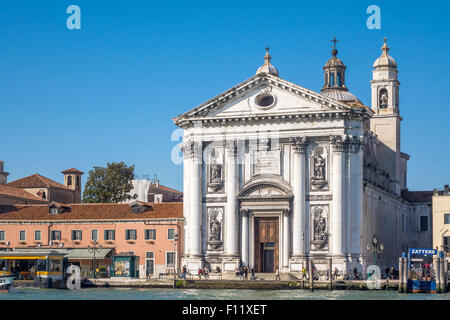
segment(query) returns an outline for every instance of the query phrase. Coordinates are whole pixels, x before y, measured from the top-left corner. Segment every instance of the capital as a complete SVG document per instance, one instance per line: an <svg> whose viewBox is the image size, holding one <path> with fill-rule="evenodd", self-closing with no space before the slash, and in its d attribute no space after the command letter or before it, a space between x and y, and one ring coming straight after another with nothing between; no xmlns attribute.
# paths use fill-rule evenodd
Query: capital
<svg viewBox="0 0 450 320"><path fill-rule="evenodd" d="M295 152L304 153L305 153L307 144L307 137L291 137L290 136L289 141L292 145L293 148Z"/></svg>
<svg viewBox="0 0 450 320"><path fill-rule="evenodd" d="M336 136L330 136L330 142L333 147L334 151L339 152L344 152L348 147L348 141L349 139L347 135L342 136L338 135Z"/></svg>
<svg viewBox="0 0 450 320"><path fill-rule="evenodd" d="M250 210L248 209L240 209L240 212L243 217L248 217L250 214Z"/></svg>

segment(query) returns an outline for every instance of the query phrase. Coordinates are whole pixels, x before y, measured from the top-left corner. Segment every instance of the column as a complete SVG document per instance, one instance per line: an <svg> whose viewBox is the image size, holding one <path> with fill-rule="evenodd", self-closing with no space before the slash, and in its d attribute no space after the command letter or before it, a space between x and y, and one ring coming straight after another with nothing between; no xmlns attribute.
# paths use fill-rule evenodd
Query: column
<svg viewBox="0 0 450 320"><path fill-rule="evenodd" d="M243 264L249 266L249 214L249 210L247 209L240 209L242 220L241 228L242 226L241 234L242 238L241 247L241 260Z"/></svg>
<svg viewBox="0 0 450 320"><path fill-rule="evenodd" d="M355 137L352 142L352 149L350 155L350 168L351 172L350 185L350 195L352 200L351 211L351 248L350 253L359 256L361 253L361 224L363 209L363 167L362 144L363 140L359 137Z"/></svg>
<svg viewBox="0 0 450 320"><path fill-rule="evenodd" d="M282 214L283 232L283 250L282 267L284 268L288 268L289 266L289 241L290 237L289 222L289 210L285 209Z"/></svg>
<svg viewBox="0 0 450 320"><path fill-rule="evenodd" d="M190 199L190 170L192 166L191 160L192 156L189 149L190 145L189 143L185 143L182 148L183 154L183 192L185 199ZM185 220L185 223L183 227L183 233L184 239L183 243L184 249L183 251L186 256L188 256L190 252L190 235L189 228L191 221L190 222L188 201L183 201L183 216Z"/></svg>
<svg viewBox="0 0 450 320"><path fill-rule="evenodd" d="M249 214L249 219L248 217L249 223L249 264L250 268L255 267L255 244L254 225L254 216L250 211Z"/></svg>
<svg viewBox="0 0 450 320"><path fill-rule="evenodd" d="M190 246L190 254L194 256L198 256L202 254L202 232L201 228L202 224L202 143L200 142L194 144L193 157L191 161L192 165L191 167L190 182L191 180L190 186L191 190L189 199L190 203L189 217L191 221L190 228L191 245Z"/></svg>
<svg viewBox="0 0 450 320"><path fill-rule="evenodd" d="M345 201L344 197L345 193L345 183L344 179L345 175L344 148L344 143L341 136L332 137L332 142L333 148L333 171L332 169L333 203L331 225L332 233L331 231L332 241L332 249L333 255L343 255L344 251L344 234L343 229L344 215Z"/></svg>
<svg viewBox="0 0 450 320"><path fill-rule="evenodd" d="M238 232L237 209L237 174L236 151L236 141L229 141L226 146L225 153L226 175L225 183L227 200L226 207L225 222L226 242L225 249L227 255L238 255Z"/></svg>
<svg viewBox="0 0 450 320"><path fill-rule="evenodd" d="M305 159L306 137L289 138L293 148L293 159L292 182L294 197L293 201L292 220L292 246L293 256L304 256L305 252L304 242L305 232L305 214L306 216L305 207Z"/></svg>

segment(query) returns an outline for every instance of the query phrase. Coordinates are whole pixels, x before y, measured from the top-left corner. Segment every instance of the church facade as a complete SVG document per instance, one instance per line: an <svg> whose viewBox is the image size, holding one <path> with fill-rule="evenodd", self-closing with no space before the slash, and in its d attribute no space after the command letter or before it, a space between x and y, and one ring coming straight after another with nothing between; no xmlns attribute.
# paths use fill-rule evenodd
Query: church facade
<svg viewBox="0 0 450 320"><path fill-rule="evenodd" d="M428 199L415 197L415 193L407 191L406 180L408 155L400 151L399 85L396 62L388 53L389 47L384 43L381 56L374 62L371 109L366 106L347 89L345 76L346 66L337 56L337 50L333 47L332 56L324 66L324 85L320 94L280 78L267 48L265 61L254 76L174 119L175 124L184 129L183 144L184 164L184 252L181 263L193 272L207 264L212 270L219 266L224 272L233 272L240 264L255 268L257 272L274 272L277 266L281 272L300 272L312 258L317 269L326 269L329 257L343 275L356 267L361 273L372 263L398 265L398 256L410 246L431 246L431 229L421 229L425 216L431 226L431 211Z"/></svg>

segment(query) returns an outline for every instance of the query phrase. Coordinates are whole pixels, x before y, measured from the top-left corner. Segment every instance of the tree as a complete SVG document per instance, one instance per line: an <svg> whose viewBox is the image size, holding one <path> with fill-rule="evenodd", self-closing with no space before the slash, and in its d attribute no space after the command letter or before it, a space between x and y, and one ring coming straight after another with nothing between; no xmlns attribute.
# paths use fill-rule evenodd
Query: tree
<svg viewBox="0 0 450 320"><path fill-rule="evenodd" d="M106 168L102 167L94 167L93 170L89 171L89 176L85 186L85 189L83 193L83 203L119 203L128 200L135 199L136 196L131 196L129 193L133 187L132 181L134 178L134 165L128 166L123 162L118 163L114 162L112 163L108 163Z"/></svg>

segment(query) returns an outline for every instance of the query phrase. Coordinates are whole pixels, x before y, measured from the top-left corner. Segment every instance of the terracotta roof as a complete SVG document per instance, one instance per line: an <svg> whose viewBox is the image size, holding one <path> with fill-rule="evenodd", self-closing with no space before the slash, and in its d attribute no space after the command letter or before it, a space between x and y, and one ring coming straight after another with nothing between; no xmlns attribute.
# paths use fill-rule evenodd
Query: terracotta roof
<svg viewBox="0 0 450 320"><path fill-rule="evenodd" d="M35 201L39 201L42 203L46 203L47 201L21 188L14 187L7 185L0 185L0 196L2 195L10 197L18 198L22 199Z"/></svg>
<svg viewBox="0 0 450 320"><path fill-rule="evenodd" d="M41 220L52 221L77 220L129 220L176 218L182 218L183 214L183 202L167 202L165 203L149 203L142 213L132 213L131 208L129 204L70 204L70 208L66 208L61 214L49 214L49 206L44 204L42 205L14 205L0 206L0 221L22 221L26 220L37 221Z"/></svg>
<svg viewBox="0 0 450 320"><path fill-rule="evenodd" d="M85 173L74 168L70 168L72 169L68 169L61 172L64 174L68 174L73 173L83 174Z"/></svg>
<svg viewBox="0 0 450 320"><path fill-rule="evenodd" d="M430 202L432 201L433 191L410 191L407 189L402 191L401 195L403 199L412 202Z"/></svg>
<svg viewBox="0 0 450 320"><path fill-rule="evenodd" d="M168 192L174 193L182 195L183 193L183 192L167 187L160 184L157 188L156 184L155 183L154 185L153 182L150 186L149 191L157 189L162 190Z"/></svg>
<svg viewBox="0 0 450 320"><path fill-rule="evenodd" d="M27 177L16 180L9 183L7 185L14 187L23 188L27 188L48 187L52 187L71 190L62 184L59 183L43 176L38 174L34 174Z"/></svg>

